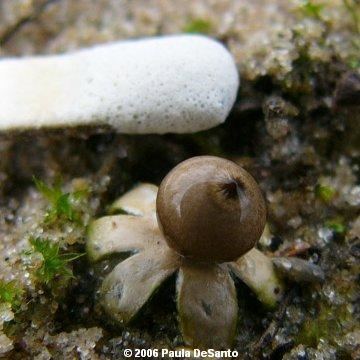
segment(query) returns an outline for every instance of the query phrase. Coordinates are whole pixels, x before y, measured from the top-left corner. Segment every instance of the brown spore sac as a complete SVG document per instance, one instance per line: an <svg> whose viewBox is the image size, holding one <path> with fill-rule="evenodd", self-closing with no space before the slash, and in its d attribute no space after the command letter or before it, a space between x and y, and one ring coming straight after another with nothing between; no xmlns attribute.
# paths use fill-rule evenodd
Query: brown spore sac
<svg viewBox="0 0 360 360"><path fill-rule="evenodd" d="M203 262L224 262L234 260L238 258L254 247L261 235L265 225L266 217L265 203L260 189L253 177L242 168L231 161L213 156L199 156L187 160L179 164L165 177L160 186L157 198L157 215L159 224L169 246L184 257Z"/></svg>

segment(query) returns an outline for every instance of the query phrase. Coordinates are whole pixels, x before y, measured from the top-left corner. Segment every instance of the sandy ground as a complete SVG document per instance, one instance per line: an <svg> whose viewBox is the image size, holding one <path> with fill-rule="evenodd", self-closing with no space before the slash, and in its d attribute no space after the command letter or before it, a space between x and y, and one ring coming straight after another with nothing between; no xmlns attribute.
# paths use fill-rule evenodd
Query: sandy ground
<svg viewBox="0 0 360 360"><path fill-rule="evenodd" d="M172 285L167 286L134 327L120 329L110 324L96 304L96 290L103 273L114 264L106 262L93 269L84 257L73 264L74 278L60 296L36 279L34 272L42 259L23 256L29 248L29 236L43 236L62 243L65 250L84 252L85 227L68 222L49 226L43 222L50 205L33 185L33 174L49 183L60 173L65 191L73 191L85 182L92 193L80 207L85 226L90 217L103 215L109 202L139 181L158 182L177 162L194 155L213 154L231 158L249 170L258 180L266 196L269 214L268 221L270 233L259 245L269 256L288 254L303 257L320 265L328 276L323 287L291 287L293 295L273 314L260 309L243 284L237 284L243 299L241 303L243 327L236 340L236 348L251 358L320 359L359 358L359 294L358 271L360 225L358 210L360 204L358 108L347 97L346 92L358 72L353 66L359 54L354 42L358 36L354 19L344 1L333 0L320 7L304 7L304 1L266 0L177 1L155 0L75 0L40 1L36 0L1 0L0 5L0 56L9 56L57 53L108 41L200 30L224 42L236 59L242 79L239 98L227 123L217 129L193 136L135 137L114 134L105 129L85 129L0 135L0 281L16 281L25 293L20 307L9 307L6 302L0 303L0 355L7 359L118 359L126 347L176 347L182 344L177 328ZM264 335L269 333L270 340L264 342Z"/></svg>

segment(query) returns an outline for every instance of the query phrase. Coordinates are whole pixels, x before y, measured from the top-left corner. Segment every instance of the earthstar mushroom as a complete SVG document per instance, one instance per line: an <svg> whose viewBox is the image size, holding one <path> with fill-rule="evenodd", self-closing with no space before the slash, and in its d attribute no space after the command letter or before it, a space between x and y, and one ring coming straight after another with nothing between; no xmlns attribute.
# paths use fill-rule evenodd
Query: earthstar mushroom
<svg viewBox="0 0 360 360"><path fill-rule="evenodd" d="M117 265L105 278L100 289L100 301L107 314L120 323L129 323L166 278L177 271L176 294L180 328L185 343L191 347L222 349L232 347L238 320L238 307L235 286L231 274L245 282L263 304L270 308L274 308L284 292L283 283L275 271L272 260L254 247L264 228L266 219L265 203L258 185L249 173L231 161L211 156L198 156L182 162L165 177L159 188L151 184L142 184L125 194L113 204L111 211L121 210L129 214L106 216L94 221L89 228L87 243L87 252L91 261L98 261L113 253L130 252L131 256Z"/></svg>

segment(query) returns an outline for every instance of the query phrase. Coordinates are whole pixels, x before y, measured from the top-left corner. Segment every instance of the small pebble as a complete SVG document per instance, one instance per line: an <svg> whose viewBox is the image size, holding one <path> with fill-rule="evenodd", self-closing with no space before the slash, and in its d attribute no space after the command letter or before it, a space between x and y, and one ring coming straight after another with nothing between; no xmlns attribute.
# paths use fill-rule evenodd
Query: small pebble
<svg viewBox="0 0 360 360"><path fill-rule="evenodd" d="M277 270L285 277L292 281L297 282L319 283L323 283L325 279L325 275L322 269L318 266L308 261L301 259L297 258L283 257L276 257L278 258L273 258L273 262Z"/></svg>

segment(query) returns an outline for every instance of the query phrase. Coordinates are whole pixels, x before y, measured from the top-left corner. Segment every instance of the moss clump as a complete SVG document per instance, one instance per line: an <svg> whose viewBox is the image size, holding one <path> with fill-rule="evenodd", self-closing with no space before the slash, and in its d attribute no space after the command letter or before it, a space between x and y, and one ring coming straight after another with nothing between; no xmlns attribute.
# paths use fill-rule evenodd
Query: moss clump
<svg viewBox="0 0 360 360"><path fill-rule="evenodd" d="M15 281L6 282L2 280L0 280L0 303L6 303L10 304L12 309L16 310L20 307L22 298L23 298L24 291L20 285Z"/></svg>
<svg viewBox="0 0 360 360"><path fill-rule="evenodd" d="M45 239L38 237L37 238L31 237L29 241L32 247L32 249L26 252L26 255L30 255L37 253L41 255L42 259L40 267L36 268L35 275L38 281L46 285L54 285L55 281L63 283L74 277L70 263L84 254L76 253L63 253L59 244L54 242L49 239Z"/></svg>
<svg viewBox="0 0 360 360"><path fill-rule="evenodd" d="M325 304L321 304L320 308L316 317L307 318L295 339L296 343L305 345L316 348L320 340L323 339L327 340L331 344L336 344L335 340L337 336L341 335L343 330L343 323L349 320L351 315L346 306L346 304L336 307Z"/></svg>
<svg viewBox="0 0 360 360"><path fill-rule="evenodd" d="M343 223L343 219L339 218L335 218L325 222L325 226L330 229L335 233L339 235L343 235L345 234L347 229L345 224Z"/></svg>
<svg viewBox="0 0 360 360"><path fill-rule="evenodd" d="M300 9L304 16L311 17L318 19L322 18L321 17L321 13L324 8L324 6L323 4L315 3L314 2L309 0L305 0L300 8Z"/></svg>
<svg viewBox="0 0 360 360"><path fill-rule="evenodd" d="M332 187L320 184L317 184L315 188L315 195L320 199L326 203L328 203L334 198L336 191Z"/></svg>
<svg viewBox="0 0 360 360"><path fill-rule="evenodd" d="M210 33L212 29L212 25L210 21L205 19L199 18L190 21L184 28L184 32L189 33L201 33L206 34Z"/></svg>
<svg viewBox="0 0 360 360"><path fill-rule="evenodd" d="M45 223L52 224L56 221L69 221L81 224L82 223L81 218L82 218L80 209L77 205L79 201L85 199L88 193L87 189L83 189L78 191L72 192L67 193L62 191L62 185L60 180L55 181L54 185L50 186L46 184L42 181L34 177L33 179L37 189L49 202L50 206L45 216Z"/></svg>

